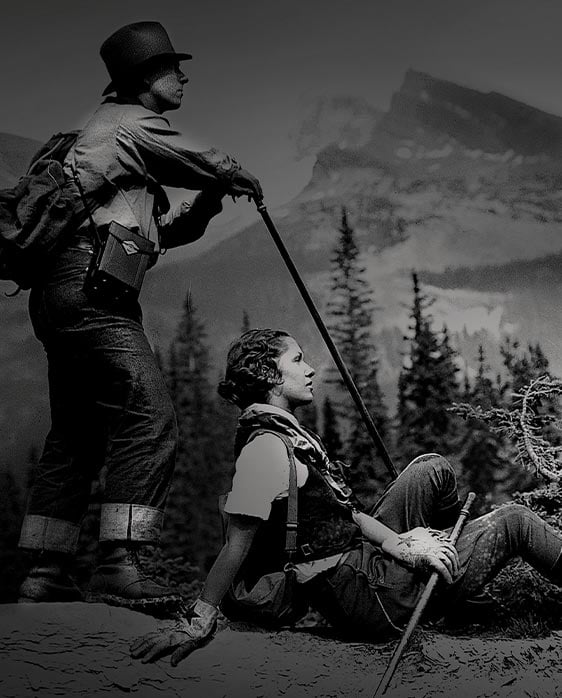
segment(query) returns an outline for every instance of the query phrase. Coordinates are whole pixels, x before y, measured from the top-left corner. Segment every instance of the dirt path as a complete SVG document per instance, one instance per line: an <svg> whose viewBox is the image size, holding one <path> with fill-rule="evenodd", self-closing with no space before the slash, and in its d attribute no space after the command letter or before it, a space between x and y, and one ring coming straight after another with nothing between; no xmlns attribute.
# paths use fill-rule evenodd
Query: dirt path
<svg viewBox="0 0 562 698"><path fill-rule="evenodd" d="M127 648L131 640L155 627L156 621L140 614L96 604L40 604L31 606L0 606L0 695L4 698L71 696L118 696L125 693L144 698L157 696L191 698L330 698L372 696L389 658L392 646L347 643L305 632L266 633L226 628L205 648L198 651L173 670L165 659L151 666L130 660ZM546 639L528 640L480 639L453 637L423 631L418 634L415 644L401 665L386 695L390 698L449 696L456 698L531 697L549 698L562 695L562 634L557 633Z"/></svg>

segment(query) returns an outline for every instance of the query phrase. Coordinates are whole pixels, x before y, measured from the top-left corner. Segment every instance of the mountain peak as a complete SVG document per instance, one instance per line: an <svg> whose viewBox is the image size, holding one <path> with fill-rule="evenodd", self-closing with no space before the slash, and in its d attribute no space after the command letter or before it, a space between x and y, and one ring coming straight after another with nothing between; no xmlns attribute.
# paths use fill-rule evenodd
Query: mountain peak
<svg viewBox="0 0 562 698"><path fill-rule="evenodd" d="M562 154L562 119L497 92L482 92L411 69L406 72L401 88L393 95L390 108L381 121L380 129L399 137L416 137L423 133L429 139L445 136L468 148L477 148L490 153L513 151L524 156L546 155L554 158Z"/></svg>

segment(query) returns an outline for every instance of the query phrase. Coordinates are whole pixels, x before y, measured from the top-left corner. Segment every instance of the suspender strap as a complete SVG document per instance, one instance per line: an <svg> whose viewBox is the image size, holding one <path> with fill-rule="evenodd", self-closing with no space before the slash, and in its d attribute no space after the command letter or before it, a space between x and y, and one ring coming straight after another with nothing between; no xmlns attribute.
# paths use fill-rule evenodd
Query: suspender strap
<svg viewBox="0 0 562 698"><path fill-rule="evenodd" d="M287 449L289 464L289 481L285 544L285 554L288 562L290 565L297 550L298 510L298 497L297 476L293 445L290 439L285 435L277 431L265 429L258 429L252 435L250 440L261 434L270 433L281 439L284 442Z"/></svg>
<svg viewBox="0 0 562 698"><path fill-rule="evenodd" d="M288 500L285 545L285 552L290 563L297 549L298 511L298 495L296 465L294 455L294 450L290 439L280 434L276 434L282 438L286 445L289 459L289 477Z"/></svg>

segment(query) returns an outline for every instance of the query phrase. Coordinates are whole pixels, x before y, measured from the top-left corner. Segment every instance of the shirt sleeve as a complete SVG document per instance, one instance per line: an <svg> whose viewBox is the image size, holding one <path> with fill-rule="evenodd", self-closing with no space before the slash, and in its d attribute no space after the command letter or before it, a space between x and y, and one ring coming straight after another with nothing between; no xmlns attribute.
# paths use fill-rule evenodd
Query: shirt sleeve
<svg viewBox="0 0 562 698"><path fill-rule="evenodd" d="M125 120L121 122L117 137L121 147L125 149L133 147L140 153L150 174L163 186L179 187L189 189L202 189L209 185L228 184L233 173L240 169L238 162L230 156L215 149L203 151L191 150L181 133L171 127L166 118L156 114L138 114L136 119Z"/></svg>
<svg viewBox="0 0 562 698"><path fill-rule="evenodd" d="M257 517L264 520L268 520L271 510L271 504L274 499L287 492L289 484L289 460L286 446L281 439L271 434L259 435L243 448L235 464L235 472L231 491L228 495L224 510L230 514L242 514Z"/></svg>

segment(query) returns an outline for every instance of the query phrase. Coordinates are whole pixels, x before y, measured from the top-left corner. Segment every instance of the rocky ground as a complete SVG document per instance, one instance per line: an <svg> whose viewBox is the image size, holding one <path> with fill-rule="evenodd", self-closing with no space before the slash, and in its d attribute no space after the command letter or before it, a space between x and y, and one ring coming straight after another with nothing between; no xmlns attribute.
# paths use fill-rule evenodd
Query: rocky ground
<svg viewBox="0 0 562 698"><path fill-rule="evenodd" d="M0 695L4 698L71 696L115 696L130 694L144 698L159 696L199 698L312 698L373 696L394 646L344 642L334 639L326 628L274 633L261 632L238 626L225 626L207 647L199 650L174 669L166 659L146 666L129 658L128 646L133 639L153 629L158 622L150 617L103 604L0 605ZM545 639L517 640L498 637L461 637L421 629L417 633L386 694L391 698L450 696L457 698L532 697L548 698L562 695L562 633L554 633Z"/></svg>

